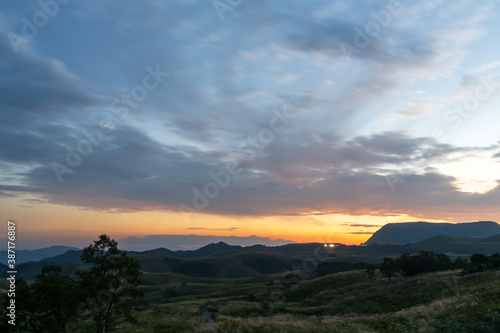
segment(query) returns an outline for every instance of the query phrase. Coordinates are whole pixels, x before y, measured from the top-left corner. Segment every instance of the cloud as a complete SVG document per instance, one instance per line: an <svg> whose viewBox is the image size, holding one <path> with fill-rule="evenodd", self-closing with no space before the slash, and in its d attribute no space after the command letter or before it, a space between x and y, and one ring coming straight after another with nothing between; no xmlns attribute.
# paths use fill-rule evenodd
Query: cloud
<svg viewBox="0 0 500 333"><path fill-rule="evenodd" d="M124 126L118 127L110 134L106 135L102 143L98 146L94 146L94 150L91 155L83 158L81 165L72 169L72 173L63 174L64 181L60 184L50 163L45 163L34 168L29 172L23 174L26 182L48 190L52 202L69 204L98 209L106 209L125 208L129 210L142 210L148 207L159 209L171 209L170 205L175 204L181 199L188 200L190 184L201 182L211 164L215 165L216 160L208 154L187 147L169 146L158 143L136 129ZM67 151L59 149L57 161L64 164Z"/></svg>
<svg viewBox="0 0 500 333"><path fill-rule="evenodd" d="M422 80L435 80L452 73L459 65L468 53L468 44L478 39L485 32L478 26L495 12L494 6L486 5L479 5L463 2L452 10L443 3L420 2L416 3L402 3L401 13L392 16L388 25L382 28L377 36L369 37L364 30L368 22L375 21L370 13L388 9L386 2L364 2L362 12L351 7L326 20L314 21L304 18L304 24L300 24L296 32L290 33L283 43L291 50L301 52L317 59L317 55L333 60L345 67L344 84L347 88L344 94L333 97L330 103L332 110L330 120L338 122L340 117L343 124L353 127L361 118L365 121L378 119L379 113L373 112L373 108L380 107L380 100L401 87ZM440 23L431 22L423 23L420 18L428 16L429 7L433 10ZM417 110L405 110L405 116L417 116ZM356 51L346 57L346 44ZM359 46L360 34L365 34L364 45ZM418 116L424 111L419 109ZM464 18L457 20L456 16Z"/></svg>
<svg viewBox="0 0 500 333"><path fill-rule="evenodd" d="M359 224L353 223L354 224L347 223L342 224L345 226L353 227L368 228L379 228L383 226L381 225L363 224Z"/></svg>
<svg viewBox="0 0 500 333"><path fill-rule="evenodd" d="M99 98L93 91L92 87L78 79L62 62L52 58L46 59L40 57L28 50L16 54L6 38L0 41L0 57L4 63L0 68L0 110L0 160L5 162L18 163L32 163L49 162L55 158L56 154L62 143L70 141L74 130L73 122L84 125L90 122L86 113L91 106L97 106L101 103Z"/></svg>
<svg viewBox="0 0 500 333"><path fill-rule="evenodd" d="M169 3L149 2L144 6L120 6L120 2L92 3L84 12L77 3L46 27L54 35L40 33L26 51L15 55L5 38L0 42L0 90L0 163L12 165L1 179L0 193L4 196L39 194L46 202L113 212L160 210L177 211L179 203L194 206L195 196L216 182L209 172L222 173L228 161L236 161L241 170L200 212L225 215L390 214L405 214L439 218L477 214L492 214L498 205L498 187L485 194L464 193L455 186L457 180L428 167L488 148L484 147L463 147L439 142L424 135L411 134L403 128L384 132L371 126L371 120L397 111L408 117L421 117L437 106L432 98L406 101L407 109L385 110L381 99L393 96L419 80L434 80L455 70L465 55L469 44L485 31L478 25L492 15L484 4L461 3L451 7L440 2L405 4L404 12L367 45L354 54L351 64L343 64L344 55L339 43L353 43L356 33L354 26L362 28L371 19L370 12L385 9L386 2L364 2L361 6L348 3L324 6L296 1L287 7L259 1L246 2L237 8L240 17L230 28L221 23L213 7L178 1ZM50 164L55 161L65 165L68 152L84 140L83 130L94 132L99 120L112 114L111 102L142 82L145 66L156 64L172 74L104 138L60 183ZM273 116L272 109L284 103L302 116L255 154L255 158L236 157L234 153L244 138L257 135ZM396 173L401 181L392 192L385 177ZM497 63L489 63L476 70L480 72L497 67ZM471 77L464 77L462 89L472 83ZM69 30L58 29L64 22Z"/></svg>
<svg viewBox="0 0 500 333"><path fill-rule="evenodd" d="M335 214L410 214L437 218L445 212L454 211L457 215L484 209L494 209L499 195L498 188L482 195L461 192L454 184L455 179L424 168L431 162L448 160L453 153L473 153L482 147L460 148L435 142L427 138L411 138L395 131L366 137L358 137L348 141L326 135L317 137L300 137L300 144L291 138L278 140L265 148L259 157L251 161L241 161L242 173L232 178L227 188L219 188L219 193L201 213L228 215L306 215L316 212ZM179 204L193 205L196 190L203 194L208 183L216 184L210 173L219 173L226 166L218 160L223 152L203 152L195 149L161 144L132 127L117 127L71 174L65 174L63 183L59 183L50 165L46 163L20 174L25 185L0 187L3 192L37 193L53 203L110 211L176 210ZM391 192L386 176L394 172L405 162L412 168L399 175L402 183L396 184L395 192Z"/></svg>
<svg viewBox="0 0 500 333"><path fill-rule="evenodd" d="M61 61L54 59L43 59L28 52L15 53L5 37L0 42L0 55L5 65L0 67L0 88L3 92L0 97L0 105L2 109L3 126L23 125L27 122L33 123L41 117L53 116L69 110L66 108L84 108L95 104L99 101L91 92L91 87L76 78Z"/></svg>
<svg viewBox="0 0 500 333"><path fill-rule="evenodd" d="M409 103L408 107L404 110L400 111L399 113L408 118L417 118L429 115L434 111L439 110L443 107L442 103L437 103L434 101L429 101L422 99L418 99Z"/></svg>
<svg viewBox="0 0 500 333"><path fill-rule="evenodd" d="M370 235L374 233L372 232L351 232L348 234L370 234Z"/></svg>
<svg viewBox="0 0 500 333"><path fill-rule="evenodd" d="M235 231L239 229L241 229L236 227L224 228L213 228L195 227L190 227L185 229L186 230L203 230L220 231L231 231L229 232Z"/></svg>
<svg viewBox="0 0 500 333"><path fill-rule="evenodd" d="M475 74L484 73L486 72L487 73L496 68L500 66L500 61L495 61L491 62L485 63L472 70L471 72Z"/></svg>

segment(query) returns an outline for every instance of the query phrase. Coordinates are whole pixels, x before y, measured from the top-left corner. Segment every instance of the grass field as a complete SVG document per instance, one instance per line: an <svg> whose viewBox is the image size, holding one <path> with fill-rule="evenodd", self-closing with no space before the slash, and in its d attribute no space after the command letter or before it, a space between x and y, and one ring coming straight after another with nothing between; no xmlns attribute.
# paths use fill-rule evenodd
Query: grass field
<svg viewBox="0 0 500 333"><path fill-rule="evenodd" d="M352 271L334 274L319 278L310 278L305 272L283 278L283 274L234 280L195 278L176 274L144 273L142 288L146 295L136 313L137 323L123 327L122 332L500 332L500 271L493 271L461 276L459 270L425 274L409 277L399 277L389 282L378 273L371 280L364 271Z"/></svg>
<svg viewBox="0 0 500 333"><path fill-rule="evenodd" d="M326 275L319 271L319 265L316 270L268 274L236 279L187 276L182 274L145 272L141 278L140 288L145 296L135 304L134 315L136 322L122 324L119 332L274 332L459 332L500 332L500 269L465 275L461 275L461 269L422 274L409 277L398 275L389 281L377 270L371 278L366 270L352 270ZM5 280L0 280L0 293L4 294L8 286Z"/></svg>

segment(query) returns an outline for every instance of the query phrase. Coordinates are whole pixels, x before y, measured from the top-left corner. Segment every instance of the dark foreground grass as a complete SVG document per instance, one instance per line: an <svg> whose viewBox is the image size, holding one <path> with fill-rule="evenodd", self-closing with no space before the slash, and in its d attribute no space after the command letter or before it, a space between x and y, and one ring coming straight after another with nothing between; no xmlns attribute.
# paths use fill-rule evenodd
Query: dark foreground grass
<svg viewBox="0 0 500 333"><path fill-rule="evenodd" d="M318 278L299 281L296 285L282 284L281 275L272 275L236 280L197 280L189 277L187 282L182 276L156 276L159 285L151 284L145 287L146 294L142 310L136 311L137 323L122 328L122 332L307 332L500 332L500 271L492 271L463 276L457 271L452 271L424 274L411 277L399 277L390 283L378 274L370 280L364 271L351 271ZM215 322L209 322L200 316L202 311L211 318Z"/></svg>

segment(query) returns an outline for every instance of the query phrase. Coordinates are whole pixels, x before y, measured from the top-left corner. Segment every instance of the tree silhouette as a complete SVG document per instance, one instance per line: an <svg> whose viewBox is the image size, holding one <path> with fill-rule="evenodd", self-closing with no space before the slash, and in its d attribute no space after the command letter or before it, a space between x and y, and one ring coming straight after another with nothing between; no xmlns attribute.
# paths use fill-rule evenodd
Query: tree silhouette
<svg viewBox="0 0 500 333"><path fill-rule="evenodd" d="M366 269L366 273L368 278L371 280L374 278L375 274L375 272L376 266L372 265L369 265Z"/></svg>
<svg viewBox="0 0 500 333"><path fill-rule="evenodd" d="M478 272L483 270L484 269L484 265L488 262L488 256L487 256L483 254L473 254L470 259L471 264L473 269L473 271Z"/></svg>
<svg viewBox="0 0 500 333"><path fill-rule="evenodd" d="M137 288L141 274L139 262L135 259L126 256L126 252L117 249L117 242L111 239L107 235L103 234L92 244L84 249L81 257L83 262L93 265L89 269L76 271L80 279L80 286L85 292L85 302L80 305L78 311L90 317L94 323L95 333L107 333L113 331L124 320L134 321L131 312L133 300L143 296Z"/></svg>
<svg viewBox="0 0 500 333"><path fill-rule="evenodd" d="M396 267L396 263L394 259L385 257L387 258L384 258L382 263L379 267L380 272L383 276L388 278L390 283L392 279L397 270Z"/></svg>
<svg viewBox="0 0 500 333"><path fill-rule="evenodd" d="M66 275L61 275L62 269L60 266L49 265L42 268L41 274L37 276L37 283L33 284L32 290L34 301L37 306L37 310L33 317L41 324L42 331L51 332L66 332L67 324L73 319L77 317L76 307L78 299L80 293L75 280Z"/></svg>
<svg viewBox="0 0 500 333"><path fill-rule="evenodd" d="M3 295L0 300L0 314L2 317L3 325L1 326L4 332L41 332L41 324L37 317L36 319L37 305L34 300L33 293L28 284L24 279L17 279L15 283L16 288L15 295L15 317L9 317L10 311L9 306L11 305L10 298ZM7 321L11 320L15 318L15 325L4 323Z"/></svg>
<svg viewBox="0 0 500 333"><path fill-rule="evenodd" d="M402 272L404 275L409 276L429 272L441 271L453 268L453 264L448 256L444 254L436 254L432 252L426 251L421 251L415 255L411 255L407 253L402 254L396 261L396 265L398 270Z"/></svg>

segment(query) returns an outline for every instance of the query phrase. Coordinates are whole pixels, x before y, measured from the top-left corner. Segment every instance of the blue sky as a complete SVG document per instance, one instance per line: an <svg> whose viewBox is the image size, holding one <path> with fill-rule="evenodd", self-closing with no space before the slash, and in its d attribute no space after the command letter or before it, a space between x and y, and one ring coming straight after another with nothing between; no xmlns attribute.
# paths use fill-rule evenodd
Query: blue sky
<svg viewBox="0 0 500 333"><path fill-rule="evenodd" d="M284 216L302 218L305 225L325 216L369 216L452 221L493 220L498 216L500 143L498 131L500 95L499 5L489 1L282 1L67 1L2 2L0 20L0 191L4 219L23 217L29 230L44 224L47 209L75 208L74 215L86 210L108 215L160 211L185 220L186 206L193 214L235 218ZM205 187L231 164L239 168L226 186ZM38 220L23 214L39 209ZM325 225L339 229L338 219L334 219ZM58 224L47 224L47 233ZM206 199L197 198L197 188Z"/></svg>

